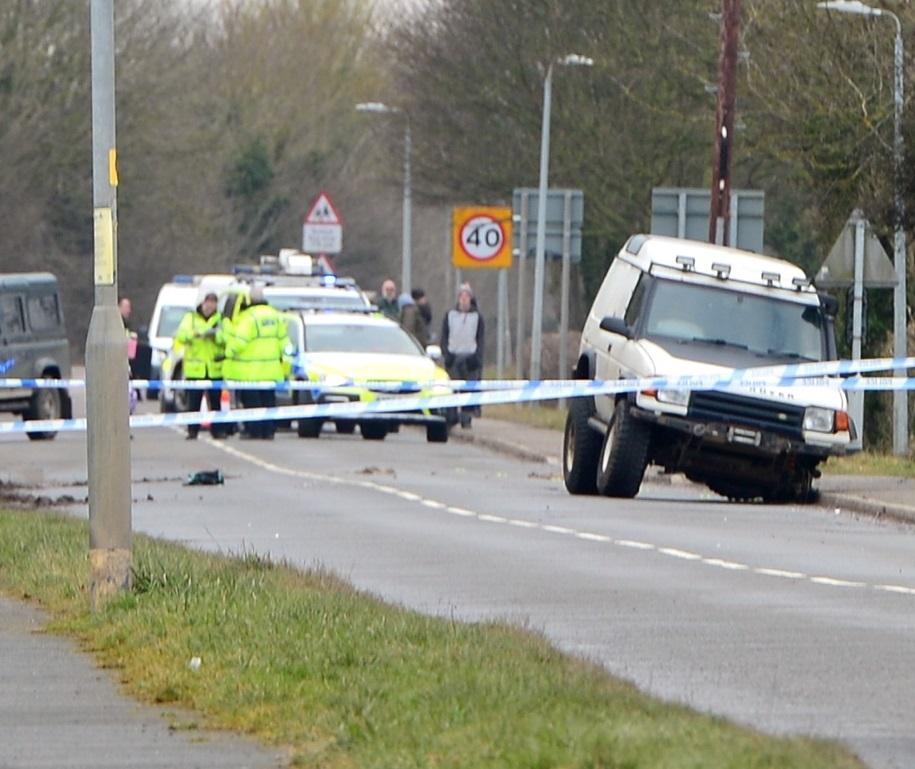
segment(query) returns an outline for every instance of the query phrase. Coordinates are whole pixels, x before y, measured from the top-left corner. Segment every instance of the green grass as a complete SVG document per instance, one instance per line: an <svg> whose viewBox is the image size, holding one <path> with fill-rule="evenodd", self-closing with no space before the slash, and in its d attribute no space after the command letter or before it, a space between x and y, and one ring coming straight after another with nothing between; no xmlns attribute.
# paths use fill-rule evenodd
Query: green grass
<svg viewBox="0 0 915 769"><path fill-rule="evenodd" d="M555 400L542 403L522 404L502 404L485 406L483 410L483 416L496 419L519 423L534 427L557 430L564 430L567 409L557 409Z"/></svg>
<svg viewBox="0 0 915 769"><path fill-rule="evenodd" d="M289 747L292 765L327 768L536 768L629 769L647 768L738 769L844 769L861 765L837 745L805 739L777 739L650 698L592 665L561 654L537 635L499 624L467 624L427 617L379 602L326 573L297 571L253 556L227 557L206 555L142 537L134 541L134 589L93 616L87 609L87 531L84 523L30 512L0 512L0 591L37 600L54 615L50 630L76 635L104 666L116 669L127 690L142 700L190 707L200 714L201 725L245 731L267 743ZM197 672L186 665L194 655L203 659Z"/></svg>
<svg viewBox="0 0 915 769"><path fill-rule="evenodd" d="M823 467L824 474L876 475L881 476L915 477L915 462L911 458L871 452L862 452L844 457L831 458Z"/></svg>

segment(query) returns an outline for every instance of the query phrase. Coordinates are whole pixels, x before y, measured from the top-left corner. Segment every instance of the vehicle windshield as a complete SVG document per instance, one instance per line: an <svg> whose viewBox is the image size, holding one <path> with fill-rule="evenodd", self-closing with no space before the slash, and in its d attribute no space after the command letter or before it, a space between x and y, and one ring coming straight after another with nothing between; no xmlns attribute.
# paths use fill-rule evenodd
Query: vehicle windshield
<svg viewBox="0 0 915 769"><path fill-rule="evenodd" d="M655 284L645 318L643 333L646 337L659 336L681 341L736 347L764 357L787 358L815 361L823 360L823 319L818 307L722 289L659 279Z"/></svg>
<svg viewBox="0 0 915 769"><path fill-rule="evenodd" d="M193 308L182 306L162 306L160 313L158 327L156 330L156 336L163 337L174 337L181 322L186 313Z"/></svg>
<svg viewBox="0 0 915 769"><path fill-rule="evenodd" d="M369 306L360 294L341 291L339 293L329 294L316 294L312 295L299 293L278 294L270 292L266 297L270 305L281 311L297 309L316 309L340 311L357 311L366 310Z"/></svg>
<svg viewBox="0 0 915 769"><path fill-rule="evenodd" d="M362 353L406 355L422 355L422 351L414 340L398 326L354 324L313 324L305 327L305 348L307 352Z"/></svg>

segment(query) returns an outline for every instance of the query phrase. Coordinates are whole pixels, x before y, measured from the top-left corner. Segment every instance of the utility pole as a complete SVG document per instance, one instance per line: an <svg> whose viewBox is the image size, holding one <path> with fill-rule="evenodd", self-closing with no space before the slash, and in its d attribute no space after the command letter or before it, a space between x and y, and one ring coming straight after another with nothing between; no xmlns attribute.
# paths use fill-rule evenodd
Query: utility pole
<svg viewBox="0 0 915 769"><path fill-rule="evenodd" d="M736 95L736 80L740 23L740 0L722 0L720 59L719 66L719 82L717 94L716 128L709 227L709 243L728 245L728 238L730 210L731 162L733 148L734 118Z"/></svg>
<svg viewBox="0 0 915 769"><path fill-rule="evenodd" d="M86 364L90 549L90 596L93 609L99 608L106 598L129 588L132 544L127 342L124 325L117 307L117 193L118 177L115 126L115 61L113 0L91 0L91 21L92 149L93 159L94 258L94 300L86 346Z"/></svg>

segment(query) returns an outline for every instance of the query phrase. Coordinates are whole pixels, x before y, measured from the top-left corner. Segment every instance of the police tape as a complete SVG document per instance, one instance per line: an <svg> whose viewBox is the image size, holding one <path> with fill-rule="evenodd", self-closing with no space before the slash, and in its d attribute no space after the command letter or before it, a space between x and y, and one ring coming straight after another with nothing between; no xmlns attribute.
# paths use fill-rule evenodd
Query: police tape
<svg viewBox="0 0 915 769"><path fill-rule="evenodd" d="M332 376L319 381L275 381L245 382L222 380L129 380L133 389L234 390L274 390L278 392L301 391L317 392L341 388L362 388L381 392L410 393L439 388L464 391L475 391L556 388L587 382L598 387L613 383L617 380L492 380L364 381ZM714 373L673 377L655 377L638 380L622 380L636 382L634 388L679 389L713 389L726 384L745 383L790 386L807 383L798 380L818 380L824 377L845 377L857 374L915 368L915 357L799 363L736 369L728 373ZM77 389L85 386L84 379L0 378L0 388L43 389Z"/></svg>
<svg viewBox="0 0 915 769"><path fill-rule="evenodd" d="M281 421L305 419L393 419L395 415L412 412L425 412L435 417L435 412L468 407L632 393L654 388L644 387L656 380L573 381L539 387L420 396L383 397L375 400L311 404L220 411L133 415L128 422L132 428L169 427L218 423L240 423L270 420ZM860 391L915 390L915 378L887 377L856 377L840 380L834 379L816 380L810 384L823 383L838 390ZM59 419L10 422L0 422L0 434L31 432L52 432L81 431L86 429L86 419ZM750 386L747 382L732 382L704 389L710 389L759 397L758 387L772 387L768 382ZM418 421L419 417L402 420Z"/></svg>

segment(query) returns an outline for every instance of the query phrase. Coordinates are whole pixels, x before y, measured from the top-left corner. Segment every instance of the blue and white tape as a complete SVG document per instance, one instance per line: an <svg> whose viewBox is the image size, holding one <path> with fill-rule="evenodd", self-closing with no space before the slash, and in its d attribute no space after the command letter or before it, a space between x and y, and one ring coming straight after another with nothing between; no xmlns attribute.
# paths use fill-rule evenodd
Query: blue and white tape
<svg viewBox="0 0 915 769"><path fill-rule="evenodd" d="M189 412L173 414L143 414L130 417L130 428L141 428L198 425L204 423L238 423L269 420L382 418L386 415L456 408L629 393L647 389L657 389L657 379L648 380L580 381L554 382L548 385L508 389L425 396L406 396L368 401L300 405L208 412ZM854 377L842 380L806 380L804 384L819 384L823 381L830 386L847 390L915 390L915 378L870 377ZM0 422L0 434L31 432L57 432L86 430L86 419L35 420L24 422ZM748 386L747 382L728 382L705 388L740 392Z"/></svg>
<svg viewBox="0 0 915 769"><path fill-rule="evenodd" d="M611 383L598 380L481 380L387 381L359 381L340 377L321 381L244 382L215 380L130 380L130 386L136 389L161 388L192 390L273 390L278 392L299 391L317 392L348 387L369 389L380 392L410 393L445 387L451 390L472 391L560 388L573 384L601 386ZM738 369L726 374L709 374L643 379L632 385L637 389L710 389L736 383L762 385L790 386L805 383L798 381L915 368L915 357L803 363ZM85 386L85 379L6 378L0 380L0 388L48 388L77 389Z"/></svg>

